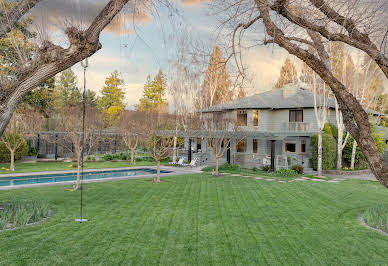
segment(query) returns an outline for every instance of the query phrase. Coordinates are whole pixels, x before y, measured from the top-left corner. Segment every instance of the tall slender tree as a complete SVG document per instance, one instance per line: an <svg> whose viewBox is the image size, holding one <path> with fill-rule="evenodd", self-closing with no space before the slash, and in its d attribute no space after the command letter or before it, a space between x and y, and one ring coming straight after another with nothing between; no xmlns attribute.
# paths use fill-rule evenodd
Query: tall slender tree
<svg viewBox="0 0 388 266"><path fill-rule="evenodd" d="M285 84L292 83L296 83L297 81L297 71L295 66L289 58L287 58L284 63L280 71L280 75L278 80L276 84L275 83L275 88L282 88Z"/></svg>
<svg viewBox="0 0 388 266"><path fill-rule="evenodd" d="M205 77L200 91L195 99L195 105L197 109L201 109L210 107L210 106L230 101L234 98L234 93L231 87L231 83L228 71L226 67L226 62L224 57L219 47L215 46L210 58L209 64L205 73Z"/></svg>

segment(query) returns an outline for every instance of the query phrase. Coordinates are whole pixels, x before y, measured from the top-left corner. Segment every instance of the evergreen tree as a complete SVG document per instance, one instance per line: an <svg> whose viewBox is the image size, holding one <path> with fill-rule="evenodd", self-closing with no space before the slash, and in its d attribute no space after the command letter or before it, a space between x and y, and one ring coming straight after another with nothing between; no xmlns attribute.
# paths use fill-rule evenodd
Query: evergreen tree
<svg viewBox="0 0 388 266"><path fill-rule="evenodd" d="M26 95L25 100L24 98L24 103L32 107L37 110L43 114L47 117L49 116L50 112L52 112L54 108L54 98L55 80L55 76L51 78L50 78L38 87Z"/></svg>
<svg viewBox="0 0 388 266"><path fill-rule="evenodd" d="M275 88L281 88L285 85L291 82L295 83L296 81L297 83L297 73L295 65L292 63L290 59L286 59L282 67L280 72L280 76L276 84L275 83Z"/></svg>
<svg viewBox="0 0 388 266"><path fill-rule="evenodd" d="M143 89L143 96L140 100L140 104L137 106L138 111L145 112L143 111L150 112L158 111L163 112L167 112L167 105L165 97L166 89L166 80L162 71L159 72L152 81L150 75L147 76L147 79Z"/></svg>
<svg viewBox="0 0 388 266"><path fill-rule="evenodd" d="M197 109L207 108L207 107L218 104L228 102L232 100L234 95L231 87L231 83L229 79L229 74L226 68L225 60L219 47L217 45L212 52L210 60L207 70L205 74L205 78L200 91L195 99L195 105Z"/></svg>
<svg viewBox="0 0 388 266"><path fill-rule="evenodd" d="M61 72L57 80L56 79L56 84L54 92L55 100L55 107L58 109L62 108L65 106L76 106L82 103L82 95L77 85L77 80L75 75L71 68L70 68Z"/></svg>
<svg viewBox="0 0 388 266"><path fill-rule="evenodd" d="M120 76L117 70L116 70L108 76L105 81L105 84L101 91L101 96L97 100L97 107L105 113L109 124L112 125L114 122L120 115L123 111L125 106L124 101L125 93L122 87L124 80L120 78Z"/></svg>

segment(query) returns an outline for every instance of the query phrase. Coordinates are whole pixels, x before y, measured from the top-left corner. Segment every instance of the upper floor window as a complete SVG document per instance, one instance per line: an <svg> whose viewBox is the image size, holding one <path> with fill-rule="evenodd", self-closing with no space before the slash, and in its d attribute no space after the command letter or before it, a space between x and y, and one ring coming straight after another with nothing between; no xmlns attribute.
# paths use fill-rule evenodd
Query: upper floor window
<svg viewBox="0 0 388 266"><path fill-rule="evenodd" d="M237 125L240 126L247 126L247 112L244 110L238 110L237 113Z"/></svg>
<svg viewBox="0 0 388 266"><path fill-rule="evenodd" d="M303 110L289 110L289 122L303 122Z"/></svg>
<svg viewBox="0 0 388 266"><path fill-rule="evenodd" d="M253 113L253 126L258 126L259 122L259 112L258 110L254 110Z"/></svg>

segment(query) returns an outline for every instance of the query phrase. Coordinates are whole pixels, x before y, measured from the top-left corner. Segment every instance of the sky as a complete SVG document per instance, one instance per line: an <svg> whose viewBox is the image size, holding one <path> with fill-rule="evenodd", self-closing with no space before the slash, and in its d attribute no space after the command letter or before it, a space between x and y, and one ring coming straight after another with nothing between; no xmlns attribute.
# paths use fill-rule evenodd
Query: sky
<svg viewBox="0 0 388 266"><path fill-rule="evenodd" d="M125 83L125 102L129 108L138 103L141 97L144 84L148 75L155 76L159 70L169 72L171 60L174 51L173 44L178 32L184 29L192 36L211 49L218 41L214 38L217 32L216 28L218 24L215 18L209 15L209 7L206 0L178 0L173 12L165 8L159 8L157 13L148 14L140 9L132 10L129 6L102 32L100 39L103 48L89 58L89 66L87 70L87 88L99 92L104 85L104 81L109 74L116 70L120 73ZM84 27L94 18L107 2L107 0L43 0L31 11L35 21L35 29L42 38L46 38L66 46L66 40L62 30L68 25L77 25ZM274 47L257 47L244 53L244 64L247 64L252 81L247 86L247 92L251 94L271 89L279 75L280 67L288 56L286 52ZM72 67L78 78L78 86L83 88L83 71L79 63Z"/></svg>
<svg viewBox="0 0 388 266"><path fill-rule="evenodd" d="M171 62L174 58L179 33L186 31L194 42L210 50L223 39L219 35L217 17L210 14L212 11L207 0L179 0L169 8L161 6L153 7L151 13L149 7L140 6L148 0L139 1L131 0L124 9L101 34L100 39L103 48L89 58L89 66L87 70L87 88L98 93L104 85L105 79L116 69L124 80L125 100L128 108L133 108L140 100L144 84L148 75L155 76L160 69L168 75L171 71ZM48 39L66 47L67 43L63 30L70 25L75 25L84 29L106 4L109 0L42 0L31 12L34 17L34 26L39 38ZM272 89L279 76L280 68L287 57L298 64L299 60L290 55L283 49L273 45L263 46L259 45L243 51L243 62L248 68L250 82L246 84L246 89L249 95ZM83 88L83 70L79 63L72 67L78 78L78 86ZM248 34L247 38L258 39L263 37L264 29L258 25L256 30ZM138 5L134 8L132 3L137 1ZM385 79L385 87L388 88L388 81Z"/></svg>

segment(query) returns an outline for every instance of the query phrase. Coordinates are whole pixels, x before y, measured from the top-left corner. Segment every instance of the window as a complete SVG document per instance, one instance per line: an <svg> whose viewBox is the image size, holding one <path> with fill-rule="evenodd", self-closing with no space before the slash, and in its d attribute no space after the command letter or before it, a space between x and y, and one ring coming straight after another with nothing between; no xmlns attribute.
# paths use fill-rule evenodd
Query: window
<svg viewBox="0 0 388 266"><path fill-rule="evenodd" d="M258 110L254 110L253 113L253 126L258 126L259 122L259 112Z"/></svg>
<svg viewBox="0 0 388 266"><path fill-rule="evenodd" d="M237 152L246 152L246 140L241 140L237 142L236 147Z"/></svg>
<svg viewBox="0 0 388 266"><path fill-rule="evenodd" d="M258 140L257 139L253 139L253 153L258 153Z"/></svg>
<svg viewBox="0 0 388 266"><path fill-rule="evenodd" d="M238 112L237 110L237 125L240 126L247 126L247 113L248 112L244 111L239 110Z"/></svg>
<svg viewBox="0 0 388 266"><path fill-rule="evenodd" d="M303 140L301 142L301 152L304 153L306 152L306 142L307 141Z"/></svg>
<svg viewBox="0 0 388 266"><path fill-rule="evenodd" d="M303 110L289 110L289 122L303 122Z"/></svg>
<svg viewBox="0 0 388 266"><path fill-rule="evenodd" d="M296 150L296 144L294 143L285 143L285 152L295 152Z"/></svg>

